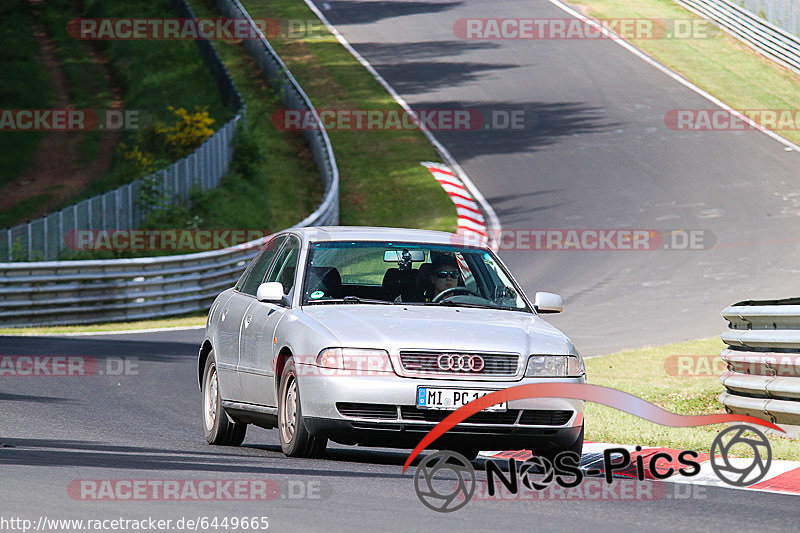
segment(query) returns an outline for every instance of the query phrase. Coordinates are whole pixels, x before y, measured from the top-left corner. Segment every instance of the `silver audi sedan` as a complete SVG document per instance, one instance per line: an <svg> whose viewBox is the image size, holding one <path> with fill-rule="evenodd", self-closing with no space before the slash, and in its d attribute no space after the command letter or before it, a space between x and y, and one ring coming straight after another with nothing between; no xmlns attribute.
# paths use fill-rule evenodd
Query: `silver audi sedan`
<svg viewBox="0 0 800 533"><path fill-rule="evenodd" d="M516 385L546 382L586 383L583 361L570 339L539 316L563 310L563 300L555 294L539 292L531 303L498 257L491 250L450 233L405 229L357 227L319 227L287 230L274 236L252 261L234 287L222 292L211 305L198 363L198 377L203 398L203 422L208 443L237 446L243 441L248 423L277 431L286 456L322 456L329 440L348 445L414 448L428 431L452 411L485 394ZM583 401L557 398L513 400L484 410L458 424L433 443L437 448L455 450L473 459L480 450L526 449L550 458L565 449L580 453L583 442Z"/></svg>

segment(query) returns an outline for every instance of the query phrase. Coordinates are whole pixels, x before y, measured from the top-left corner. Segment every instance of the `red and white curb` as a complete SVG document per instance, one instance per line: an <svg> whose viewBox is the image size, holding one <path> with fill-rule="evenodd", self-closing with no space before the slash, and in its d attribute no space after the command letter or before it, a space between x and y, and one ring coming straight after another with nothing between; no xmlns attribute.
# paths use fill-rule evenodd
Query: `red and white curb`
<svg viewBox="0 0 800 533"><path fill-rule="evenodd" d="M485 219L477 202L464 184L448 166L439 163L423 162L420 164L428 169L449 196L456 207L458 218L457 233L471 240L475 240L485 245L488 241L488 231Z"/></svg>
<svg viewBox="0 0 800 533"><path fill-rule="evenodd" d="M700 453L697 460L701 466L700 474L689 477L676 474L662 481L719 487L784 494L800 494L800 461L773 460L768 473L761 481L747 487L736 487L723 482L713 471L707 453ZM647 479L653 479L647 469L650 457L657 453L665 453L676 459L682 450L656 447L644 447L638 452L636 446L591 442L584 442L583 452L581 460L581 468L585 470L591 468L603 471L603 451L609 448L623 448L629 451L631 456L631 466L626 470L614 472L614 476L620 478L637 478L635 463L637 457L642 456ZM533 456L529 450L519 451L487 451L479 453L481 458L506 459L513 458L519 461L523 461ZM677 463L673 464L666 461L659 461L658 465L659 469L672 467L676 470L685 466ZM733 466L739 461L745 466L750 464L751 459L730 459Z"/></svg>

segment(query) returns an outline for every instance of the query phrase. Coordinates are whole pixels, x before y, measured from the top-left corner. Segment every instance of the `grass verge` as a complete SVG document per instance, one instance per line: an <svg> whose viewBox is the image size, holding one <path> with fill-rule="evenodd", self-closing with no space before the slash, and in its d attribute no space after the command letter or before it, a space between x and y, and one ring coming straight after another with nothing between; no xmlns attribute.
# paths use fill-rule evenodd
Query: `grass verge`
<svg viewBox="0 0 800 533"><path fill-rule="evenodd" d="M76 108L103 109L111 105L112 97L109 77L121 88L125 109L140 111L143 127L146 120L173 123L174 117L168 106L187 109L206 108L215 120L213 127L217 129L234 116L234 110L226 106L209 69L194 41L119 40L88 42L74 39L67 31L67 22L78 17L101 18L156 18L175 17L170 0L131 0L121 3L92 0L76 3L69 0L53 0L43 4L35 13L41 16L41 25L47 31L68 87L69 105ZM0 9L4 23L1 33L4 42L15 43L0 53L0 64L8 75L0 88L0 105L7 109L38 108L53 108L56 99L43 63L31 20L34 14L26 0L16 0ZM58 188L20 202L0 213L0 228L31 217L46 203L51 212L84 198L106 192L141 176L146 173L134 163L115 152L106 171L85 185ZM47 132L4 132L0 137L0 150L4 163L0 185L14 180L30 167L36 148ZM107 133L100 131L84 132L75 152L75 162L80 169L88 168L95 160L114 150L115 146L101 154L101 142ZM125 132L118 138L122 143L136 144L136 132ZM99 63L106 60L110 74ZM72 131L62 135L79 135Z"/></svg>
<svg viewBox="0 0 800 533"><path fill-rule="evenodd" d="M294 225L316 209L322 200L324 190L309 150L300 134L277 131L268 118L281 108L279 96L273 88L263 80L254 62L239 43L218 40L213 43L239 90L247 106L247 121L236 134L234 159L219 188L204 194L197 193L186 214L176 207L172 213L163 213L166 219L150 221L150 225L164 228L185 226L181 218L195 220L198 227L205 229L221 228L254 229L276 231ZM190 3L197 17L221 17L210 2L195 0Z"/></svg>
<svg viewBox="0 0 800 533"><path fill-rule="evenodd" d="M89 42L74 39L67 31L67 24L77 15L74 11L76 3L72 0L49 0L42 8L45 27L54 44L61 68L69 84L71 104L77 109L106 109L111 107L112 99L112 92L104 76L103 69L92 55ZM90 131L85 134L77 147L80 165L86 167L98 154L102 131Z"/></svg>
<svg viewBox="0 0 800 533"><path fill-rule="evenodd" d="M757 53L749 47L721 30L708 32L708 38L637 39L629 42L666 66L735 109L744 110L800 110L800 76ZM599 18L635 18L704 20L669 0L581 0L575 3L583 7L582 11L589 16ZM794 142L800 143L800 131L782 130L776 132Z"/></svg>
<svg viewBox="0 0 800 533"><path fill-rule="evenodd" d="M215 40L214 45L248 106L246 124L237 131L234 157L229 171L218 188L209 192L194 191L189 206L173 206L151 212L144 226L148 229L254 229L276 231L295 224L316 209L323 197L323 188L304 139L298 132L282 131L273 126L272 117L283 109L277 91L263 79L255 64L239 43ZM340 172L340 220L342 224L361 225L403 226L455 231L457 214L451 201L427 170L418 164L423 160L437 160L437 155L420 130L405 131L331 131L331 138ZM320 24L309 32L316 37L305 40L272 41L317 107L338 107L354 109L401 109L372 77ZM106 258L172 254L176 252L81 252L65 254L64 259ZM192 0L191 5L197 17L220 17L212 0ZM288 11L283 14L274 12L271 17L280 18L300 6L293 2L276 3ZM257 18L267 17L260 11L251 14ZM302 5L306 19L313 15Z"/></svg>
<svg viewBox="0 0 800 533"><path fill-rule="evenodd" d="M340 220L343 225L366 225L393 226L456 231L456 213L453 204L427 170L419 165L420 161L440 159L420 130L401 131L373 130L366 131L346 130L329 131L341 178ZM401 108L383 88L320 23L308 29L308 37L303 39L276 37L271 43L306 92L317 109L387 109L401 112ZM269 18L283 20L318 20L301 0L248 0L242 3L253 18Z"/></svg>
<svg viewBox="0 0 800 533"><path fill-rule="evenodd" d="M97 41L109 61L109 68L124 94L124 108L131 110L139 110L151 120L171 123L175 120L168 106L190 110L197 108L206 108L215 122L212 127L216 130L233 117L235 111L225 106L216 83L195 42L190 40L113 40L109 41ZM136 18L151 19L176 17L170 0L129 0L117 3L100 0L85 0L82 16L93 18ZM133 164L127 161L119 154L115 154L110 171L103 177L92 182L80 197L88 197L113 189L141 176L142 172ZM119 140L129 145L135 144L136 132L128 132Z"/></svg>
<svg viewBox="0 0 800 533"><path fill-rule="evenodd" d="M89 332L124 331L147 329L195 326L205 325L207 313L193 313L187 315L170 318L125 322L119 322L84 325L62 326L48 326L24 328L0 328L0 335L30 335Z"/></svg>
<svg viewBox="0 0 800 533"><path fill-rule="evenodd" d="M670 355L705 355L718 357L725 344L717 337L655 347L623 351L618 353L586 360L587 374L590 383L614 388L634 395L674 413L689 415L724 413L724 409L717 399L723 389L717 375L680 376L669 370L667 360ZM708 452L714 437L725 425L715 425L692 428L675 428L659 425L599 404L587 403L585 415L586 432L585 437L588 441L659 446ZM770 434L769 438L775 459L800 460L800 448L795 440Z"/></svg>
<svg viewBox="0 0 800 533"><path fill-rule="evenodd" d="M3 73L3 80L0 84L0 108L9 109L22 109L46 107L52 107L54 97L41 55L38 43L34 37L27 0L12 0L4 3L0 11L3 23L0 27L0 41L8 44L0 49L0 69ZM0 133L0 151L3 161L3 171L0 175L0 185L15 181L30 165L35 151L45 132L5 132Z"/></svg>

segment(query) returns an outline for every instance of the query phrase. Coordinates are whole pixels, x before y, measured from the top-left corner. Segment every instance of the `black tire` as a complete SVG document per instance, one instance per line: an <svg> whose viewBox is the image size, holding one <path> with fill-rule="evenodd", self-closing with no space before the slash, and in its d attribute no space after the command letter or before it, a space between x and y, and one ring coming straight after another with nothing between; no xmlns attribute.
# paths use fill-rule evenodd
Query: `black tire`
<svg viewBox="0 0 800 533"><path fill-rule="evenodd" d="M248 424L234 421L230 418L221 404L221 397L219 393L215 358L213 350L209 353L205 366L202 384L203 410L203 423L207 442L212 445L239 446L244 440Z"/></svg>
<svg viewBox="0 0 800 533"><path fill-rule="evenodd" d="M557 448L543 447L535 448L530 450L534 456L540 456L549 459L552 463L559 454L566 451L576 453L580 458L582 454L584 435L584 428L582 424L578 437L574 443L567 447L563 448Z"/></svg>
<svg viewBox="0 0 800 533"><path fill-rule="evenodd" d="M479 454L480 450L476 448L452 448L451 451L454 451L465 457L469 461L471 462L475 460Z"/></svg>
<svg viewBox="0 0 800 533"><path fill-rule="evenodd" d="M320 435L313 435L308 432L303 419L296 369L293 361L290 357L285 364L281 378L278 399L278 432L282 450L287 457L323 457L327 446L327 437Z"/></svg>

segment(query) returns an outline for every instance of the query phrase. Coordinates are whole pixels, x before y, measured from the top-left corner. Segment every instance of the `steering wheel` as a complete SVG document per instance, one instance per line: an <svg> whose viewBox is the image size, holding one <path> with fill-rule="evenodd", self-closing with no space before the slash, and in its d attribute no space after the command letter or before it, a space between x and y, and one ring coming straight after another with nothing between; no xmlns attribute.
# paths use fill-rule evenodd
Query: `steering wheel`
<svg viewBox="0 0 800 533"><path fill-rule="evenodd" d="M457 286L446 289L435 296L431 301L433 303L437 303L445 298L448 298L458 293L466 294L475 296L480 298L480 295L466 288L467 287Z"/></svg>

